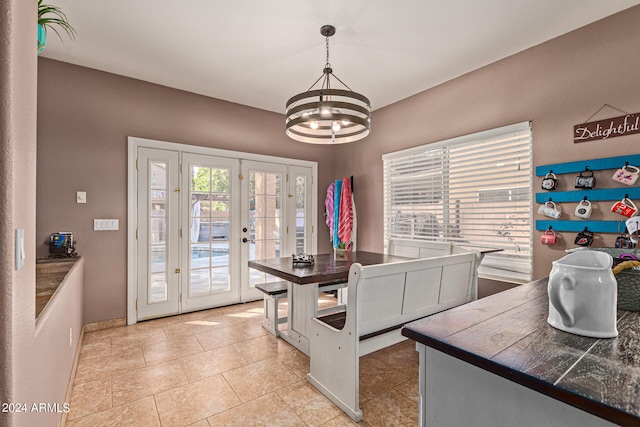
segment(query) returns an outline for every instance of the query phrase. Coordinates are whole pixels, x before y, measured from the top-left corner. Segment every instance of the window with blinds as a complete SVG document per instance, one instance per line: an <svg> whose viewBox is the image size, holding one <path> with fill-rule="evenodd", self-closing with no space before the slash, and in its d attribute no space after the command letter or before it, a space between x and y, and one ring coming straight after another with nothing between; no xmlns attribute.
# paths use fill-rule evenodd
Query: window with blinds
<svg viewBox="0 0 640 427"><path fill-rule="evenodd" d="M485 277L526 283L532 277L532 140L530 122L517 124L383 155L384 191L384 234L385 242L392 238L437 241L449 241L464 245L499 248L503 251L485 255L478 274Z"/></svg>

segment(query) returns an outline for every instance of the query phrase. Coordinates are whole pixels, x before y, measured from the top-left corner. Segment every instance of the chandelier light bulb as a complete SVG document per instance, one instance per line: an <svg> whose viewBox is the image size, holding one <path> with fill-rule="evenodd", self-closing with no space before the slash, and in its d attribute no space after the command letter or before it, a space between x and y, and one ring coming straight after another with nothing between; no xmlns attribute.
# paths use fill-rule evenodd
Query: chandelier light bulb
<svg viewBox="0 0 640 427"><path fill-rule="evenodd" d="M318 121L311 121L310 123L310 127L313 129L317 129L319 126L319 125Z"/></svg>
<svg viewBox="0 0 640 427"><path fill-rule="evenodd" d="M334 121L332 125L332 129L334 132L338 132L341 128L340 123L339 125L338 121Z"/></svg>

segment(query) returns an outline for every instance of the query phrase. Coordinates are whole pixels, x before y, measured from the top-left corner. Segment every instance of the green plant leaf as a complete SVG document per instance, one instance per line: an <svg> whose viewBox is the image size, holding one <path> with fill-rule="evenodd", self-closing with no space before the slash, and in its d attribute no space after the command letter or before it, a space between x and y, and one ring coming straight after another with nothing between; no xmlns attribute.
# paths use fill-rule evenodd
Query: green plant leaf
<svg viewBox="0 0 640 427"><path fill-rule="evenodd" d="M53 30L62 41L62 36L56 27L58 27L65 31L72 40L75 40L76 31L68 22L67 17L58 6L43 4L43 0L38 0L38 24L42 25L46 32L49 29Z"/></svg>

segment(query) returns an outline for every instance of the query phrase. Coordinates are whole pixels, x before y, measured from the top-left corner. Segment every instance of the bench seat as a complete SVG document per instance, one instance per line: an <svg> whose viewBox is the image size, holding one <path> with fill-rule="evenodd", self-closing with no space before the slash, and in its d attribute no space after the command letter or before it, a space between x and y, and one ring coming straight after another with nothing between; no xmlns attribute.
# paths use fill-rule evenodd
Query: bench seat
<svg viewBox="0 0 640 427"><path fill-rule="evenodd" d="M316 319L321 322L325 323L333 328L338 330L342 330L346 322L346 311L340 311L338 312L317 317ZM359 337L359 341L363 341L381 335L394 331L399 330L404 326L404 322L396 325L390 326L381 330L372 332Z"/></svg>
<svg viewBox="0 0 640 427"><path fill-rule="evenodd" d="M288 283L285 281L273 281L275 282L260 283L255 285L254 287L264 293L263 300L264 312L263 327L275 336L277 337L280 335L279 330L279 324L287 322L287 316L280 317L278 312L279 300L287 297L288 288L287 290Z"/></svg>
<svg viewBox="0 0 640 427"><path fill-rule="evenodd" d="M278 295L287 293L287 281L276 281L274 282L260 283L255 285L255 288L259 290L268 295Z"/></svg>

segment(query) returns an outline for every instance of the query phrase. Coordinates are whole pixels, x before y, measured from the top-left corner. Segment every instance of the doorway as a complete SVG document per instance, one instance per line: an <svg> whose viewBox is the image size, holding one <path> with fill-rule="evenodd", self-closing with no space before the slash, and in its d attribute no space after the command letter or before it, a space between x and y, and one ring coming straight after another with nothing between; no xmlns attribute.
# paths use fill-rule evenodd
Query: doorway
<svg viewBox="0 0 640 427"><path fill-rule="evenodd" d="M248 269L248 260L285 256L302 251L313 252L317 243L314 233L316 219L317 191L314 185L318 164L311 162L263 156L133 138L129 138L129 170L128 297L128 323L254 300L263 298L254 285L276 278Z"/></svg>

